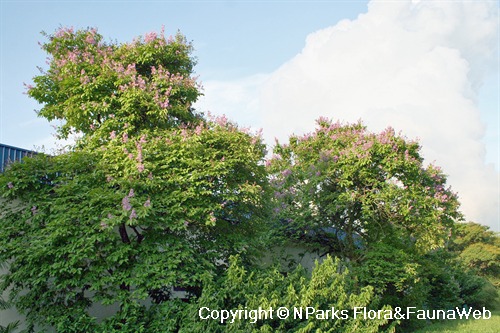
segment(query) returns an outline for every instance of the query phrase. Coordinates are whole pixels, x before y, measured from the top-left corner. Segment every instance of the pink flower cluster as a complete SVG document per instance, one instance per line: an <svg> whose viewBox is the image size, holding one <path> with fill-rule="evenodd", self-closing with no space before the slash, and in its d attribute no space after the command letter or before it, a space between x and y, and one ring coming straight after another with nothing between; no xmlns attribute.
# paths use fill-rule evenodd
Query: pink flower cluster
<svg viewBox="0 0 500 333"><path fill-rule="evenodd" d="M224 115L223 115L219 117L216 117L215 122L221 126L226 126L228 122L228 118Z"/></svg>
<svg viewBox="0 0 500 333"><path fill-rule="evenodd" d="M155 48L157 48L160 46L165 46L167 43L165 39L164 33L165 33L164 27L163 25L159 36L154 30L153 32L149 32L145 34L143 39L146 44L152 43L156 43ZM140 43L140 40L136 40L135 43Z"/></svg>
<svg viewBox="0 0 500 333"><path fill-rule="evenodd" d="M72 27L60 27L54 34L54 36L59 38L64 37L66 37L74 34L74 28Z"/></svg>
<svg viewBox="0 0 500 333"><path fill-rule="evenodd" d="M395 132L393 128L392 127L388 127L378 135L378 139L381 144L390 144L394 138L395 136Z"/></svg>
<svg viewBox="0 0 500 333"><path fill-rule="evenodd" d="M194 131L195 134L199 136L199 134L200 136L202 132L204 128L204 127L203 123L201 123L197 125Z"/></svg>
<svg viewBox="0 0 500 333"><path fill-rule="evenodd" d="M136 142L137 154L136 160L137 162L137 168L140 173L141 173L144 171L145 167L143 163L143 148L142 144L147 142L146 137L145 135L142 135L139 140L139 141Z"/></svg>
<svg viewBox="0 0 500 333"><path fill-rule="evenodd" d="M127 196L125 196L122 200L122 208L126 211L130 211L132 207L130 203L129 197Z"/></svg>
<svg viewBox="0 0 500 333"><path fill-rule="evenodd" d="M150 33L146 33L144 37L144 41L147 43L148 43L152 42L158 38L157 33L155 32L148 32Z"/></svg>

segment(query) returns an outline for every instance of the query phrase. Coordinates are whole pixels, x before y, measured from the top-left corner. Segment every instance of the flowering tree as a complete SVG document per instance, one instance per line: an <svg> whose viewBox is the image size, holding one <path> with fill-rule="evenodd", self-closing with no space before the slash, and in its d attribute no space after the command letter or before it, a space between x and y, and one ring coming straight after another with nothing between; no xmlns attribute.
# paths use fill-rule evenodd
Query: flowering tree
<svg viewBox="0 0 500 333"><path fill-rule="evenodd" d="M202 278L224 270L229 254L246 254L266 212L265 196L266 176L262 160L266 151L260 137L238 127L223 117L208 119L196 114L191 105L199 95L198 86L192 76L191 48L180 35L168 39L152 33L129 44L106 44L95 30L60 29L41 47L49 53L49 70L34 78L35 85L28 87L28 94L43 104L39 114L48 119L60 119L64 121L57 131L63 138L72 132L82 133L82 139L72 151L52 157L41 154L10 166L0 178L1 194L7 201L0 214L0 262L9 262L9 272L3 276L2 290L9 288L12 302L27 315L29 323L54 326L59 332L152 332L162 319L154 315L158 305L169 300L172 286L196 293L200 291ZM95 304L114 306L115 311L101 322L94 318Z"/></svg>
<svg viewBox="0 0 500 333"><path fill-rule="evenodd" d="M271 183L274 193L274 217L276 234L286 242L294 241L318 249L321 254L327 253L345 258L359 285L372 285L381 303L393 306L435 306L432 297L449 299L453 306L459 305L459 288L441 288L432 284L436 281L444 282L453 280L443 267L428 268L431 260L426 256L443 247L450 236L456 220L460 219L457 196L446 185L446 179L438 167L431 165L424 167L418 143L406 140L389 128L379 134L371 133L360 123L346 125L321 118L315 131L302 136L292 136L287 144L277 144L272 157L267 163L271 177ZM402 327L412 327L413 322L404 322Z"/></svg>
<svg viewBox="0 0 500 333"><path fill-rule="evenodd" d="M424 167L418 143L409 141L397 135L390 128L379 134L369 133L362 124L344 125L323 118L318 121L318 127L315 132L301 136L292 136L287 144L277 144L273 156L268 163L274 189L275 214L278 229L288 237L321 246L328 252L340 254L352 260L357 260L360 254L358 250L380 241L394 243L423 252L443 245L449 234L454 221L459 218L457 197L446 185L446 179L438 167L431 165Z"/></svg>
<svg viewBox="0 0 500 333"><path fill-rule="evenodd" d="M85 134L97 133L106 138L111 131L122 131L127 125L129 133L143 129L164 129L195 122L197 117L191 106L200 94L196 80L191 76L194 62L190 54L193 48L182 35L178 34L174 37L165 38L164 34L149 33L143 38L137 38L132 43L116 44L103 41L103 37L94 29L75 31L71 28L61 28L52 35L48 36L49 41L41 46L49 55L48 60L49 68L34 78L35 86L27 85L29 95L44 105L38 115L51 120L58 119L64 122L58 129L58 134L65 139L71 132L79 132Z"/></svg>

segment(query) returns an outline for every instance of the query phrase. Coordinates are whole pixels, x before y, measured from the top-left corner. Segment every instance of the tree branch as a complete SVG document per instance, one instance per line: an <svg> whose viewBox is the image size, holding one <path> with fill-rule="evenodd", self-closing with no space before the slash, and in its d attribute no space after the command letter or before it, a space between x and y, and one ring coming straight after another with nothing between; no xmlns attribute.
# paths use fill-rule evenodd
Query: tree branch
<svg viewBox="0 0 500 333"><path fill-rule="evenodd" d="M125 224L123 222L119 227L119 233L121 237L122 241L123 242L128 244L130 243L130 239L126 230Z"/></svg>
<svg viewBox="0 0 500 333"><path fill-rule="evenodd" d="M135 234L136 234L137 238L137 242L140 244L144 238L144 236L139 232L135 226L133 226L131 227Z"/></svg>

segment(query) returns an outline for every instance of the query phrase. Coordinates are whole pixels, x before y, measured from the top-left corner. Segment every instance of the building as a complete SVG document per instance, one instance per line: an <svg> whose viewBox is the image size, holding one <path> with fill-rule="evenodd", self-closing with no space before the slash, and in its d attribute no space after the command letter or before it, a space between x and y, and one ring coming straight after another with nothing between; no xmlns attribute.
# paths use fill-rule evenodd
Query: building
<svg viewBox="0 0 500 333"><path fill-rule="evenodd" d="M0 172L3 172L8 163L15 161L20 161L23 157L28 156L32 155L37 153L36 152L25 149L15 147L3 144L0 143Z"/></svg>

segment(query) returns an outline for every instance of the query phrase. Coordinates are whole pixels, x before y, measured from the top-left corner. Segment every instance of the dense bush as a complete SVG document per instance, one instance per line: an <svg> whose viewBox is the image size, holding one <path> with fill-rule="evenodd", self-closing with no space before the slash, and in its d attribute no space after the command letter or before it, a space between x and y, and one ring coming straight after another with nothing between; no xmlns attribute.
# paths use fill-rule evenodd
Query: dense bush
<svg viewBox="0 0 500 333"><path fill-rule="evenodd" d="M277 267L255 270L246 269L235 257L226 273L221 277L207 281L201 297L183 309L184 313L177 323L180 332L391 332L397 323L383 318L372 320L360 317L354 318L352 310L356 307L374 308L372 287L358 289L353 283L352 277L338 259L327 257L322 263L317 262L310 275L300 266L284 275ZM249 319L238 319L231 323L218 320L202 320L195 314L204 307L211 309L230 309L234 310L273 309L273 318L255 320ZM287 319L278 319L277 314L279 307L285 307L290 311ZM294 316L294 310L302 309L302 317ZM338 310L336 318L325 310ZM306 311L307 307L316 311L307 316ZM209 311L205 311L202 315L207 316Z"/></svg>

